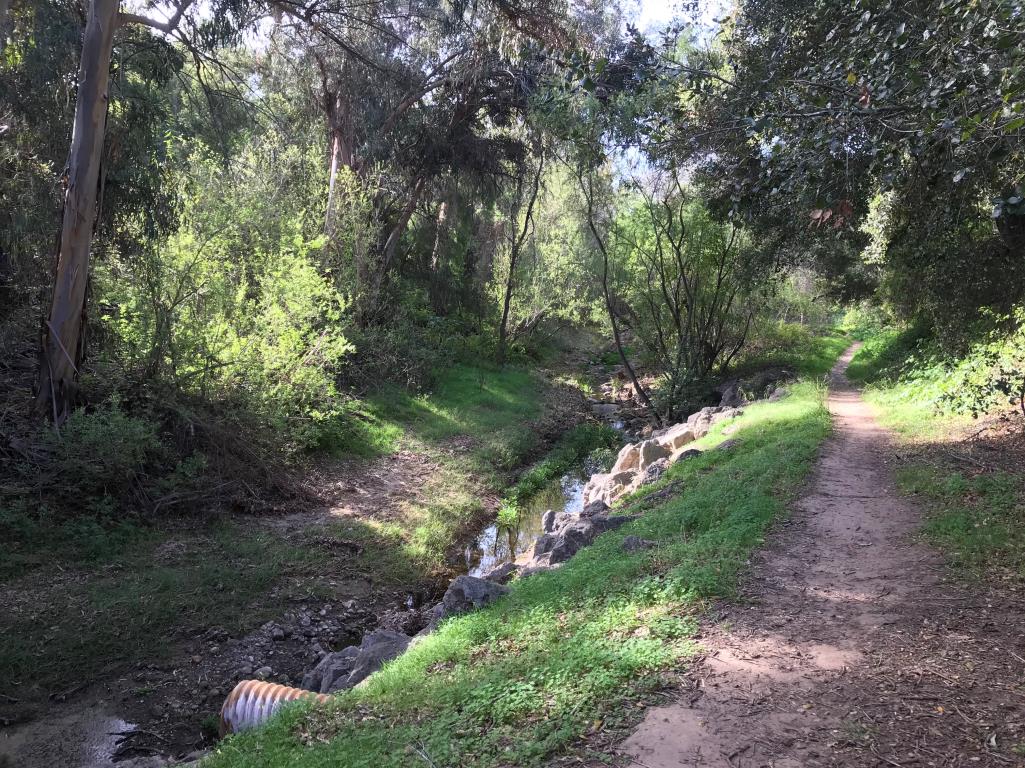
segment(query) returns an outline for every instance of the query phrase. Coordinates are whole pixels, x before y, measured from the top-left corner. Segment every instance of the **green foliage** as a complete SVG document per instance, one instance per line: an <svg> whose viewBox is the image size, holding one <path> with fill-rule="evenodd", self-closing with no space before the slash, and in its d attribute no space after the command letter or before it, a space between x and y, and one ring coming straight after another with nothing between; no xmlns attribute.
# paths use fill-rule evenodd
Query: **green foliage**
<svg viewBox="0 0 1025 768"><path fill-rule="evenodd" d="M806 326L796 323L782 323L770 320L760 319L753 324L748 341L736 362L734 373L742 374L772 367L785 368L807 377L821 377L830 371L839 355L849 344L849 339L838 335L815 333Z"/></svg>
<svg viewBox="0 0 1025 768"><path fill-rule="evenodd" d="M742 443L729 453L710 452L671 468L667 481L682 481L688 492L663 502L620 530L605 535L558 570L515 583L511 595L487 609L451 620L358 689L338 695L327 706L314 709L302 705L288 709L264 728L228 739L207 761L212 768L251 768L302 762L305 766L405 766L417 752L438 765L541 765L571 748L600 720L605 731L624 731L635 722L637 709L628 705L656 690L664 676L694 652L695 617L708 599L730 594L750 552L812 466L818 443L828 433L828 418L813 387L804 385L784 403L751 406L740 423ZM619 548L628 533L658 541L657 549L628 556ZM712 444L723 438L716 434L705 439Z"/></svg>
<svg viewBox="0 0 1025 768"><path fill-rule="evenodd" d="M273 433L285 454L312 447L322 440L322 426L345 412L334 382L350 347L342 329L346 300L321 268L325 241L319 236L309 238L306 217L277 209L270 200L283 170L301 178L306 161L299 146L277 151L275 134L266 134L259 143L252 143L229 169L197 154L192 157L193 171L204 182L206 195L191 200L185 214L187 224L158 248L132 264L111 260L102 265L97 278L108 309L101 317L127 367L187 395L196 395L249 413L266 433Z"/></svg>
<svg viewBox="0 0 1025 768"><path fill-rule="evenodd" d="M585 459L594 456L602 457L620 443L621 438L618 432L607 425L588 422L576 426L564 433L552 450L543 459L526 470L503 498L499 512L499 523L511 527L517 524L519 505L527 501L551 483L582 464Z"/></svg>
<svg viewBox="0 0 1025 768"><path fill-rule="evenodd" d="M988 330L979 334L980 338L969 346L965 355L947 353L934 336L927 335L920 325L903 331L893 329L879 330L869 337L850 365L849 376L853 379L882 387L883 395L889 398L897 397L949 413L979 415L997 408L1012 405L1022 406L1025 388L1022 372L1025 368L1025 309L1017 308L1011 316L989 316L986 323Z"/></svg>
<svg viewBox="0 0 1025 768"><path fill-rule="evenodd" d="M1025 579L1025 492L1019 475L1000 471L966 475L930 465L914 465L898 470L897 481L903 491L927 500L928 520L923 532L937 545L947 552L955 565L978 575L1004 568L1017 580Z"/></svg>

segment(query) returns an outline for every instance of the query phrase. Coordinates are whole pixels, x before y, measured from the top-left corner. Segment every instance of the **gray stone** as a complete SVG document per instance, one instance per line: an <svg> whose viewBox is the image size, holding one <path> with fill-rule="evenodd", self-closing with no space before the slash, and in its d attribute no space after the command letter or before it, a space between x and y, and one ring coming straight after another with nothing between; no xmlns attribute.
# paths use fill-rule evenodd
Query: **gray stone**
<svg viewBox="0 0 1025 768"><path fill-rule="evenodd" d="M628 535L623 540L621 546L624 552L631 553L650 549L656 546L656 542L644 539L635 535Z"/></svg>
<svg viewBox="0 0 1025 768"><path fill-rule="evenodd" d="M670 458L671 463L675 463L679 461L701 455L702 451L698 449L686 449L676 453Z"/></svg>
<svg viewBox="0 0 1025 768"><path fill-rule="evenodd" d="M628 443L621 449L613 466L609 474L614 475L636 469L639 465L640 455L638 444Z"/></svg>
<svg viewBox="0 0 1025 768"><path fill-rule="evenodd" d="M592 413L601 418L610 417L615 415L619 412L620 408L619 404L609 403L598 403L591 406Z"/></svg>
<svg viewBox="0 0 1025 768"><path fill-rule="evenodd" d="M499 584L506 584L517 572L520 568L516 563L510 562L505 562L491 569L482 576L485 580Z"/></svg>
<svg viewBox="0 0 1025 768"><path fill-rule="evenodd" d="M609 507L603 500L599 499L584 506L580 513L580 517L592 517L598 515L604 514L609 511Z"/></svg>
<svg viewBox="0 0 1025 768"><path fill-rule="evenodd" d="M465 575L461 575L452 582L442 599L442 603L445 609L445 617L464 613L486 606L508 592L508 588L499 584L480 578Z"/></svg>
<svg viewBox="0 0 1025 768"><path fill-rule="evenodd" d="M687 423L681 423L670 427L655 434L658 440L672 452L677 451L685 445L695 440L695 434Z"/></svg>
<svg viewBox="0 0 1025 768"><path fill-rule="evenodd" d="M538 564L555 565L566 561L579 551L593 542L596 537L603 532L617 528L635 518L628 516L596 516L589 518L581 518L572 522L553 533L542 536L535 543L531 559L526 568L532 567Z"/></svg>
<svg viewBox="0 0 1025 768"><path fill-rule="evenodd" d="M774 402L782 400L789 396L789 392L786 388L776 387L769 396L769 400Z"/></svg>
<svg viewBox="0 0 1025 768"><path fill-rule="evenodd" d="M328 688L328 692L352 688L378 670L387 662L401 655L407 648L411 638L403 634L387 630L377 630L366 635L361 644L350 673L344 680L337 680Z"/></svg>
<svg viewBox="0 0 1025 768"><path fill-rule="evenodd" d="M322 657L315 667L304 675L300 684L302 688L325 694L333 682L350 674L355 663L355 659L359 652L359 646L350 646L337 652L329 653Z"/></svg>
<svg viewBox="0 0 1025 768"><path fill-rule="evenodd" d="M359 646L350 646L340 651L328 654L309 672L302 678L301 687L323 693L327 693L351 688L360 683L384 664L405 652L411 638L401 633L389 630L381 629L366 634Z"/></svg>
<svg viewBox="0 0 1025 768"><path fill-rule="evenodd" d="M661 458L648 466L639 480L638 486L648 485L657 481L663 475L670 465L670 458Z"/></svg>
<svg viewBox="0 0 1025 768"><path fill-rule="evenodd" d="M543 515L541 519L542 529L544 533L549 533L554 529L555 525L556 514L554 510L548 509ZM488 580L494 580L493 578Z"/></svg>
<svg viewBox="0 0 1025 768"><path fill-rule="evenodd" d="M736 407L741 405L746 401L741 391L741 384L737 381L731 381L724 386L722 390L722 396L720 402L720 407Z"/></svg>
<svg viewBox="0 0 1025 768"><path fill-rule="evenodd" d="M270 677L273 673L273 669L269 666L263 666L255 670L254 676L260 679L264 679Z"/></svg>
<svg viewBox="0 0 1025 768"><path fill-rule="evenodd" d="M730 450L737 447L741 444L741 440L736 438L732 438L724 441L717 446L716 445L717 450Z"/></svg>

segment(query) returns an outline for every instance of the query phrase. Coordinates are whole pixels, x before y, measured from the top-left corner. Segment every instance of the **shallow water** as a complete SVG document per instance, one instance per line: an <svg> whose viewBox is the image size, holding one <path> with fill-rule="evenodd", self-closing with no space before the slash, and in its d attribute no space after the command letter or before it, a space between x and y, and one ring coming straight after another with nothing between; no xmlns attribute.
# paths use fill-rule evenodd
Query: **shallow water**
<svg viewBox="0 0 1025 768"><path fill-rule="evenodd" d="M481 576L500 564L513 561L518 556L530 550L537 539L543 534L542 517L547 510L552 509L578 515L583 506L583 491L586 480L572 473L554 482L534 496L521 507L519 525L515 528L507 528L496 523L489 526L483 531L474 544L466 549L466 562L469 576Z"/></svg>
<svg viewBox="0 0 1025 768"><path fill-rule="evenodd" d="M100 704L80 709L76 708L66 711L55 711L44 717L25 724L0 730L0 764L8 758L12 767L44 766L56 768L108 768L115 765L114 759L119 748L136 726L106 712Z"/></svg>

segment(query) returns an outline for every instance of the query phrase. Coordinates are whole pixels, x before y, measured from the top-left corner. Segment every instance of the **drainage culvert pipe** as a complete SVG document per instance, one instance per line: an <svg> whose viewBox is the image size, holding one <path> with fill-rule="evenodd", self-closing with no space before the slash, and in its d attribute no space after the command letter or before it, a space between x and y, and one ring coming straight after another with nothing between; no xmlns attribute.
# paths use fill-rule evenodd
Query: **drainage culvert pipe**
<svg viewBox="0 0 1025 768"><path fill-rule="evenodd" d="M258 680L246 680L238 683L228 696L221 708L219 730L222 737L228 734L241 732L264 724L284 704L299 700L314 700L322 703L330 700L327 695Z"/></svg>

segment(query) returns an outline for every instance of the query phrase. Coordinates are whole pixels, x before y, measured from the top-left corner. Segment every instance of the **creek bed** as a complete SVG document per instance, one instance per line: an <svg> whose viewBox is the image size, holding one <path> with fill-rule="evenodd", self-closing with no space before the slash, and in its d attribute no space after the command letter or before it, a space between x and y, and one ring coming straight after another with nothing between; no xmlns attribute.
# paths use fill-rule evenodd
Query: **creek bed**
<svg viewBox="0 0 1025 768"><path fill-rule="evenodd" d="M586 480L582 472L568 474L550 484L521 505L518 524L514 527L506 527L496 522L486 528L471 546L466 547L466 565L469 575L479 577L501 564L514 561L519 556L530 551L535 541L543 534L542 517L549 509L570 514L579 514L583 507L583 492Z"/></svg>

